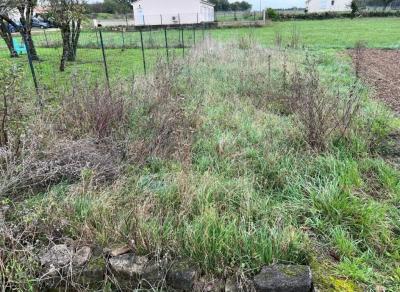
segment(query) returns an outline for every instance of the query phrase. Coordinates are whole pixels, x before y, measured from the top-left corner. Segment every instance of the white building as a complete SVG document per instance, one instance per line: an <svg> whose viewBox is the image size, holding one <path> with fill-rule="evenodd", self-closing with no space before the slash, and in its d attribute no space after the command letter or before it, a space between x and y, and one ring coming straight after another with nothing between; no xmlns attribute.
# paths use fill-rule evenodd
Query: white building
<svg viewBox="0 0 400 292"><path fill-rule="evenodd" d="M346 12L351 10L350 6L352 1L353 0L307 0L306 3L307 12L312 13L334 12Z"/></svg>
<svg viewBox="0 0 400 292"><path fill-rule="evenodd" d="M183 24L193 24L207 22L214 22L214 5L207 1L203 0L138 0L132 3L134 14L134 23L136 26L149 25L160 25Z"/></svg>

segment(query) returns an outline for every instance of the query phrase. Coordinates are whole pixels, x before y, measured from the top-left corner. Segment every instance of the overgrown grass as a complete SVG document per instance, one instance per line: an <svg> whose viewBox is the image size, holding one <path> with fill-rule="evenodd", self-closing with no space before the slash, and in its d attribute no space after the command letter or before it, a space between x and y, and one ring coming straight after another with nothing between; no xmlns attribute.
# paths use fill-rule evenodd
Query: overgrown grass
<svg viewBox="0 0 400 292"><path fill-rule="evenodd" d="M238 273L253 274L263 265L274 263L290 263L311 264L316 275L316 285L322 289L341 286L345 281L349 287L373 290L379 284L394 292L400 288L399 258L400 242L398 236L400 189L399 171L379 156L379 145L393 129L393 118L388 110L370 100L367 89L357 81L348 58L332 50L325 54L264 49L251 39L245 39L239 44L207 43L192 51L188 57L169 66L160 62L158 69L147 77L136 80L133 92L123 84L119 93L126 102L129 119L124 124L124 135L116 136L113 125L110 136L119 147L124 147L123 170L117 180L108 185L95 184L96 168L82 168L80 179L60 181L15 202L8 196L4 203L11 205L12 211L7 213L7 221L33 232L27 240L34 242L34 250L55 240L60 241L67 237L105 247L133 242L138 253L156 256L184 257L197 265L208 275L222 275ZM336 130L324 138L326 143L324 149L314 148L305 134L305 125L299 117L302 113L285 107L284 91L283 74L287 74L287 88L291 88L293 73L303 69L307 57L317 61L322 86L329 92L336 92L340 87L339 98L346 99L354 84L358 85L356 93L360 98L360 109L346 134ZM31 266L26 266L26 254L13 251L6 259L6 276L17 274L21 279L12 279L11 284L22 287L23 280L36 278ZM58 129L51 138L64 137L75 140L92 135L90 131L76 133L75 129ZM78 86L73 98L85 114L91 108L80 102L79 94L96 94ZM59 112L63 107L44 115L60 117ZM370 133L381 133L380 141ZM245 41L252 41L251 50Z"/></svg>

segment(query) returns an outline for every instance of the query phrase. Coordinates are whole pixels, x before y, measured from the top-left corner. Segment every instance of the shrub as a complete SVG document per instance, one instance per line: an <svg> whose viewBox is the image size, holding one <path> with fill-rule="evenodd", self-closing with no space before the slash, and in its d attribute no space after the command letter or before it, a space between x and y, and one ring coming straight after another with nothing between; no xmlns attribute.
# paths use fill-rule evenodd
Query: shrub
<svg viewBox="0 0 400 292"><path fill-rule="evenodd" d="M0 143L0 147L13 148L13 151L18 152L18 146L20 143L20 137L24 130L24 121L25 117L24 110L24 101L18 89L20 85L20 71L18 67L12 66L8 66L6 64L0 72ZM8 70L4 68L11 68Z"/></svg>
<svg viewBox="0 0 400 292"><path fill-rule="evenodd" d="M76 80L74 89L71 94L65 95L61 105L61 110L58 114L58 122L55 128L60 132L64 133L74 139L80 138L91 137L98 139L102 139L110 137L123 136L129 126L127 108L128 105L126 100L123 96L125 92L114 89L112 93L103 87L97 86L91 89L87 89Z"/></svg>
<svg viewBox="0 0 400 292"><path fill-rule="evenodd" d="M351 18L357 17L356 16L359 12L359 8L358 4L356 0L352 0L350 5L351 11Z"/></svg>
<svg viewBox="0 0 400 292"><path fill-rule="evenodd" d="M7 162L0 171L0 196L18 195L22 195L29 190L43 190L62 181L74 182L80 179L83 172L90 169L93 174L93 183L95 184L107 182L116 178L120 170L120 161L122 156L119 150L112 144L98 144L95 140L89 139L75 141L63 140L57 141L43 149L34 145L39 141L24 141L24 149L21 150L21 154L17 158L11 151L4 151L0 154L0 158Z"/></svg>
<svg viewBox="0 0 400 292"><path fill-rule="evenodd" d="M297 69L291 74L291 81L288 94L288 106L297 116L302 123L304 127L308 144L313 148L320 151L325 150L333 135L339 132L342 137L349 131L360 106L360 97L355 84L349 91L347 97L343 97L338 92L336 95L331 93L321 82L318 70L315 61L311 61L307 58L306 64L304 72Z"/></svg>
<svg viewBox="0 0 400 292"><path fill-rule="evenodd" d="M279 15L278 14L274 9L270 8L268 8L267 11L267 17L272 20L277 20L279 19Z"/></svg>

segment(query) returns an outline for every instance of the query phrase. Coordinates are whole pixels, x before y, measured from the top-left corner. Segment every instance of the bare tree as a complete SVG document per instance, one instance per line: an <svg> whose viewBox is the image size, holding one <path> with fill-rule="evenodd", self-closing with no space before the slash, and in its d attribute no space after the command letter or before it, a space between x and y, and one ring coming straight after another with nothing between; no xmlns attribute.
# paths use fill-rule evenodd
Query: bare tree
<svg viewBox="0 0 400 292"><path fill-rule="evenodd" d="M49 9L49 14L54 18L55 22L60 29L62 37L63 45L63 52L61 57L60 66L60 71L64 71L65 67L66 61L75 61L76 59L77 50L81 29L81 24L84 12L84 1L80 0L48 0L50 11Z"/></svg>
<svg viewBox="0 0 400 292"><path fill-rule="evenodd" d="M10 24L16 28L19 26L10 18L8 14L11 10L15 10L19 12L20 21L21 23L22 29L19 30L27 45L32 60L39 60L39 59L32 37L31 33L32 27L32 21L34 9L37 4L37 0L0 0L0 20L1 20Z"/></svg>
<svg viewBox="0 0 400 292"><path fill-rule="evenodd" d="M19 12L20 16L20 21L23 28L23 32L28 49L32 60L39 60L39 58L33 41L31 33L32 27L32 21L34 9L35 8L37 4L37 0L17 0L17 5L16 7Z"/></svg>
<svg viewBox="0 0 400 292"><path fill-rule="evenodd" d="M1 37L5 42L8 48L11 57L18 57L18 55L14 48L13 43L13 38L11 33L9 30L9 23L1 16L3 15L8 17L8 13L9 13L11 8L10 1L6 1L2 0L1 2L0 0L0 35Z"/></svg>
<svg viewBox="0 0 400 292"><path fill-rule="evenodd" d="M15 49L14 50L13 39L12 35L10 32L8 28L8 23L0 17L0 35L1 37L5 42L8 48L11 57L18 57L18 55Z"/></svg>

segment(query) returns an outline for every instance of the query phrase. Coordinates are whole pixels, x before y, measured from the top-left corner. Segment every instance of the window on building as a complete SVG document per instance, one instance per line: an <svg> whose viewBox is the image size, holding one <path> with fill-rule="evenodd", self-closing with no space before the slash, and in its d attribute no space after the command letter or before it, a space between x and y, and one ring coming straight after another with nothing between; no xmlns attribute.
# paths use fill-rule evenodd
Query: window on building
<svg viewBox="0 0 400 292"><path fill-rule="evenodd" d="M334 0L331 1L331 6L334 6L335 2Z"/></svg>

